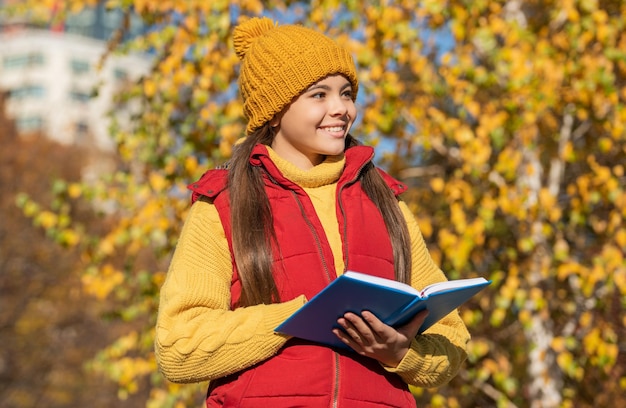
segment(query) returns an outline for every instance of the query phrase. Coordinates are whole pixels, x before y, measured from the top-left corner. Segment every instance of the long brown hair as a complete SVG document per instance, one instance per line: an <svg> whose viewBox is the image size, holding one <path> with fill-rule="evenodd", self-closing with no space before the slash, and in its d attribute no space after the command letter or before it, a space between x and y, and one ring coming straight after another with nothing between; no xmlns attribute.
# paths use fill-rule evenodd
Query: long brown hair
<svg viewBox="0 0 626 408"><path fill-rule="evenodd" d="M272 273L272 243L276 241L269 201L265 191L261 168L250 165L249 158L254 146L259 143L270 145L274 137L274 132L269 124L265 124L248 137L234 149L233 156L229 162L229 185L233 249L242 289L239 306L246 306L277 302L279 298L277 289ZM392 244L396 279L406 283L410 281L411 260L410 241L407 227L396 198L372 163L369 163L362 172L361 179L362 188L381 212ZM346 140L346 149L360 144L349 134Z"/></svg>

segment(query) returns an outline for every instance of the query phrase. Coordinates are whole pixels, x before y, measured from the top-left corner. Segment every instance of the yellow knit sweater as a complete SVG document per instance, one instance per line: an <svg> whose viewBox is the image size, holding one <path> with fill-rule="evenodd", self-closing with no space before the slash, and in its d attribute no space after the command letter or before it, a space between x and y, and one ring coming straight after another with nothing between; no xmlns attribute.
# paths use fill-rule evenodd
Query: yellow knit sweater
<svg viewBox="0 0 626 408"><path fill-rule="evenodd" d="M159 310L156 327L155 351L160 370L170 380L176 382L199 382L218 378L244 369L273 356L289 339L272 330L306 302L304 295L280 304L260 305L230 310L230 285L233 269L227 241L215 207L205 201L197 201L191 208L172 259L166 280L161 290ZM434 387L445 383L455 375L466 356L465 351L469 334L456 310L414 340L408 353L397 367L384 367L389 371L397 373L409 384L422 387ZM333 251L337 273L342 273L344 268L341 252L341 243L335 209L335 185L344 166L344 157L330 157L323 163L307 171L297 168L268 149L272 159L286 176L304 188L310 196L326 232ZM447 279L432 261L416 221L407 206L401 201L400 205L407 222L412 244L412 286L419 289L429 284Z"/></svg>

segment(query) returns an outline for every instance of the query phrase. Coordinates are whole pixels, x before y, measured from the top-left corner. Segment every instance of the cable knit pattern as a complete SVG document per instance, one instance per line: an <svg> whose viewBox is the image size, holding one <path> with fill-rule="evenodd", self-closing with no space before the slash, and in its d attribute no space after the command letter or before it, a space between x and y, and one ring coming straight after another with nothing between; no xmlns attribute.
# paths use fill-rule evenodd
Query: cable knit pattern
<svg viewBox="0 0 626 408"><path fill-rule="evenodd" d="M289 302L229 310L232 267L227 241L216 210L213 205L200 200L192 206L171 263L167 278L162 288L156 329L155 352L160 369L169 380L176 382L197 382L214 379L240 371L272 356L284 345L288 337L272 332L274 328L307 301L303 295ZM424 387L433 387L445 383L454 375L465 358L465 347L470 336L456 310L414 340L410 350L398 367L384 369L399 374L407 384ZM282 173L306 189L312 199L324 228L330 226L328 235L334 254L341 254L341 241L337 228L336 212L322 210L315 203L334 202L335 184L344 166L343 156L329 158L323 163L308 171L304 171L279 158L272 150L268 149L270 155ZM408 207L401 202L401 208L407 222L411 238L413 262L412 285L418 288L447 279L430 257L418 226ZM344 268L342 263L336 264L339 272Z"/></svg>
<svg viewBox="0 0 626 408"><path fill-rule="evenodd" d="M166 378L175 382L197 382L214 379L239 371L271 356L284 344L287 338L273 332L274 328L301 306L305 301L304 296L281 304L263 305L229 311L232 266L228 246L217 212L213 206L200 200L192 206L181 235L160 295L160 304L156 332L155 352L159 366Z"/></svg>

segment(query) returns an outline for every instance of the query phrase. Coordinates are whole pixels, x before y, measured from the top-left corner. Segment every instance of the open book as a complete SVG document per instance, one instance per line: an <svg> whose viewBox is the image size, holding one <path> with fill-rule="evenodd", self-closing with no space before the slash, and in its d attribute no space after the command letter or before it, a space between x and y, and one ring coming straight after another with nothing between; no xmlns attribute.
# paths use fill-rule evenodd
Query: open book
<svg viewBox="0 0 626 408"><path fill-rule="evenodd" d="M433 284L419 291L409 285L396 281L356 272L348 271L336 279L277 327L274 331L296 337L337 347L347 348L347 346L332 333L333 328L338 327L337 319L349 311L358 314L365 310L370 311L386 324L395 327L402 326L423 309L429 309L429 314L418 332L421 333L479 292L492 282L482 278L476 278L446 281Z"/></svg>

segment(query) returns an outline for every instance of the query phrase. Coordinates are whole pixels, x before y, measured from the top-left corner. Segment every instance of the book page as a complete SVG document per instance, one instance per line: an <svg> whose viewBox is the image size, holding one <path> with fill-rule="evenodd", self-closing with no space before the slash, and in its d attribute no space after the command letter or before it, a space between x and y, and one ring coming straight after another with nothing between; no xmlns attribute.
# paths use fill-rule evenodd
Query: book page
<svg viewBox="0 0 626 408"><path fill-rule="evenodd" d="M486 283L488 281L484 278L480 277L481 278L473 278L456 280L441 282L429 285L421 291L421 296L426 297L433 294L450 290L479 285Z"/></svg>
<svg viewBox="0 0 626 408"><path fill-rule="evenodd" d="M383 278L375 276L352 271L348 271L343 274L349 278L374 284L395 289L404 292L420 296L420 292L414 288L409 285L393 280Z"/></svg>

